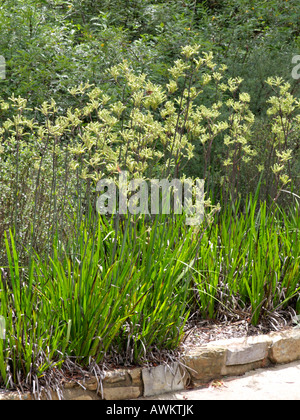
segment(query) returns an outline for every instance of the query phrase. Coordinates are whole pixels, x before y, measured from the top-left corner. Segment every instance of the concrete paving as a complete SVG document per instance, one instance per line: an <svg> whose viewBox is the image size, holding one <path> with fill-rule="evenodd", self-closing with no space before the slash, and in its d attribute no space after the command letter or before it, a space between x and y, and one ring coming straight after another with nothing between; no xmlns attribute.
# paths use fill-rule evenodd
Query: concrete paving
<svg viewBox="0 0 300 420"><path fill-rule="evenodd" d="M178 392L169 394L165 394L154 397L140 398L142 400L186 400L184 401L193 400L300 400L300 362L298 361L284 365L280 365L266 369L261 369L249 372L242 376L238 377L223 378L221 381L214 381L208 387L197 389Z"/></svg>

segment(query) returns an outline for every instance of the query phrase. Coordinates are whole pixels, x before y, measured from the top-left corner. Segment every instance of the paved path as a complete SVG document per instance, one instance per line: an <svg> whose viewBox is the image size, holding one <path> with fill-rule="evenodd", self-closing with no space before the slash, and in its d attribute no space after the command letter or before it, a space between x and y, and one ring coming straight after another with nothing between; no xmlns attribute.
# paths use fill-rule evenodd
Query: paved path
<svg viewBox="0 0 300 420"><path fill-rule="evenodd" d="M140 398L146 400L240 400L300 400L300 361L289 364L278 366L266 369L261 369L249 372L240 377L224 378L221 382L215 381L211 387L179 392L171 394L166 394L155 397L145 398Z"/></svg>

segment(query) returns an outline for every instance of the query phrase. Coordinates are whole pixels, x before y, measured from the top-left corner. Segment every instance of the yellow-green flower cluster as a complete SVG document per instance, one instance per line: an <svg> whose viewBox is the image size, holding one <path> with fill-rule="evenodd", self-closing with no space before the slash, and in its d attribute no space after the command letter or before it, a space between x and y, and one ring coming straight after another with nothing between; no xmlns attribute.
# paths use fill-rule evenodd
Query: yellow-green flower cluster
<svg viewBox="0 0 300 420"><path fill-rule="evenodd" d="M267 168L257 158L256 143L252 132L255 118L250 108L250 94L241 91L242 78L226 78L226 66L216 64L212 53L202 52L199 45L183 47L181 56L169 70L169 79L165 85L154 83L146 74L135 72L126 60L108 70L108 76L112 84L112 89L108 90L86 83L70 90L70 94L79 98L81 105L68 109L64 116L59 115L59 105L53 100L45 101L38 110L42 123L25 117L28 101L14 95L6 102L0 100L0 112L4 113L10 108L15 109L15 115L3 122L0 132L0 154L5 152L7 140L20 148L25 140L30 138L39 155L48 146L52 151L53 156L57 156L62 145L68 150L69 167L78 176L96 182L104 176L117 176L121 169L129 171L132 177L148 177L157 173L172 175L194 156L195 146L201 146L205 163L204 177L208 176L215 141L223 142L223 153L221 157L225 171L224 181L230 182L241 169L241 165L252 164L261 172ZM275 93L269 100L270 134L274 140L274 151L269 167L277 183L285 184L290 181L290 167L295 143L300 131L299 101L290 93L291 85L280 78L270 78L266 81ZM205 105L201 95L207 90L217 92L212 99L205 97ZM36 156L33 160L36 169L43 170Z"/></svg>

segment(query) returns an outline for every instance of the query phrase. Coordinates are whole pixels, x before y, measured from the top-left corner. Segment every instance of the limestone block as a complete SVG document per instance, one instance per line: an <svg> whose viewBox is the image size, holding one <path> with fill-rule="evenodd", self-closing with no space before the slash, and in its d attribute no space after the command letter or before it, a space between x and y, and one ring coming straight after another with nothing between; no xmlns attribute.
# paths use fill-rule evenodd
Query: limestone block
<svg viewBox="0 0 300 420"><path fill-rule="evenodd" d="M7 400L9 401L32 400L32 397L30 393L20 394L16 392L8 392L0 390L0 401L3 401Z"/></svg>
<svg viewBox="0 0 300 420"><path fill-rule="evenodd" d="M192 378L193 382L201 383L202 382L204 383L217 378L222 375L222 371L225 365L226 355L226 348L213 346L211 347L204 347L196 348L188 352L184 357L184 363L188 370Z"/></svg>
<svg viewBox="0 0 300 420"><path fill-rule="evenodd" d="M141 387L126 386L128 387L118 387L104 388L103 390L103 394L104 400L123 400L134 399L138 398L142 396L142 392L140 388Z"/></svg>
<svg viewBox="0 0 300 420"><path fill-rule="evenodd" d="M91 400L89 401L96 400L100 400L101 398L94 392L87 390L82 389L84 388L79 387L78 388L68 389L69 390L64 390L63 395L64 400L70 401L71 400L75 401L76 400Z"/></svg>
<svg viewBox="0 0 300 420"><path fill-rule="evenodd" d="M108 372L107 372L103 382L104 385L114 385L118 384L121 386L125 386L126 384L130 385L130 378L127 373L126 370L120 370L122 369L114 371Z"/></svg>
<svg viewBox="0 0 300 420"><path fill-rule="evenodd" d="M96 377L92 377L83 385L85 386L87 390L92 391L97 391L98 387L98 382Z"/></svg>
<svg viewBox="0 0 300 420"><path fill-rule="evenodd" d="M243 375L247 372L258 369L265 368L271 365L271 363L268 358L265 358L265 359L246 364L234 365L225 366L222 371L222 375L225 376L238 376Z"/></svg>
<svg viewBox="0 0 300 420"><path fill-rule="evenodd" d="M105 377L103 381L103 398L106 400L120 400L133 399L142 396L143 386L141 372L141 368L136 368L132 369L119 369L111 372L107 372ZM100 390L99 394L102 395L101 390Z"/></svg>
<svg viewBox="0 0 300 420"><path fill-rule="evenodd" d="M127 372L131 378L132 384L135 385L142 386L142 369L140 368L135 368L133 369L128 369Z"/></svg>
<svg viewBox="0 0 300 420"><path fill-rule="evenodd" d="M144 397L158 395L164 393L183 390L185 387L187 377L183 371L180 367L178 363L174 363L169 366L161 365L156 367L146 368L142 369L142 375L144 386Z"/></svg>
<svg viewBox="0 0 300 420"><path fill-rule="evenodd" d="M253 363L267 358L269 350L270 343L271 343L269 339L265 339L262 335L262 337L252 337L246 340L242 343L234 344L228 347L227 352L226 362L226 366L240 365L244 365Z"/></svg>

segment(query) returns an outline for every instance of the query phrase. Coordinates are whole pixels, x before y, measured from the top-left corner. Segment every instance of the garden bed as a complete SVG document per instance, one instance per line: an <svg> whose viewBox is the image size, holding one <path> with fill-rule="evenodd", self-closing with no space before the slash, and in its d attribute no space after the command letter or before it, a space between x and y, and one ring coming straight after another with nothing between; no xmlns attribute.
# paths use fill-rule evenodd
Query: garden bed
<svg viewBox="0 0 300 420"><path fill-rule="evenodd" d="M246 320L243 320L231 322L218 322L209 320L205 321L200 321L188 327L183 340L180 346L180 350L184 351L220 340L239 338L246 338L252 336L264 335L273 332L283 332L291 329L293 325L293 321L286 321L283 319L275 326L260 324L254 326Z"/></svg>
<svg viewBox="0 0 300 420"><path fill-rule="evenodd" d="M169 392L174 392L206 385L223 377L241 375L252 370L269 367L278 364L284 364L300 360L300 333L299 329L286 326L284 331L261 334L254 336L215 340L185 350L177 362L162 363L151 366L112 368L100 373L79 371L71 376L56 374L56 387L39 389L34 392L12 392L0 390L0 400L62 399L67 400L117 400L136 399L142 397L151 397ZM242 333L231 329L229 334ZM212 330L220 337L216 329L211 325Z"/></svg>

